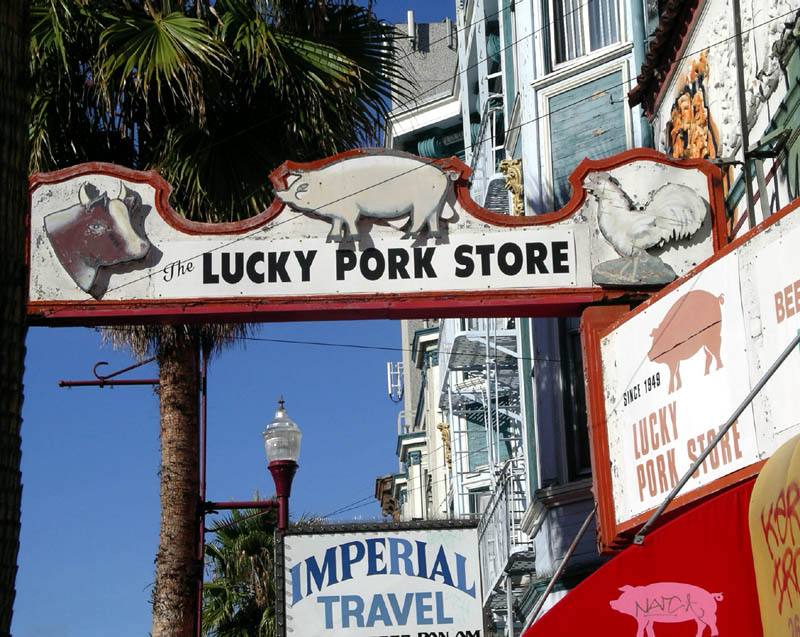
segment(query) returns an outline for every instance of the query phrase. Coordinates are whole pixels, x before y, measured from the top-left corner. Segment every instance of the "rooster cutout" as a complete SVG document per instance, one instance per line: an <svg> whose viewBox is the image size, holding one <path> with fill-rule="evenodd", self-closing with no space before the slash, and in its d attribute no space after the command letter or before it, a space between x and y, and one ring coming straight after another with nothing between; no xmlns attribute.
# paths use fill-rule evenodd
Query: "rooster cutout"
<svg viewBox="0 0 800 637"><path fill-rule="evenodd" d="M652 192L646 205L637 207L623 190L617 180L607 172L597 172L587 175L583 186L586 191L596 197L598 204L597 219L600 232L622 258L602 262L595 266L592 273L593 283L600 285L662 285L673 281L677 276L673 268L659 258L646 252L649 248L662 246L668 242L690 238L699 230L707 215L707 204L695 191L684 185L668 183Z"/></svg>

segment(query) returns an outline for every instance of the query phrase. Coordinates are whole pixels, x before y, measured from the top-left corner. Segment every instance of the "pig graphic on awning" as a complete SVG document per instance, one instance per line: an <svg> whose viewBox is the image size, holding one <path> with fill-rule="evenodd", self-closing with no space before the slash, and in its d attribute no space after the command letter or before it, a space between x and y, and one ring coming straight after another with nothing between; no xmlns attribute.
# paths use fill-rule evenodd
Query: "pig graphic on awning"
<svg viewBox="0 0 800 637"><path fill-rule="evenodd" d="M723 593L710 593L702 588L689 584L673 582L660 582L642 586L634 586L626 585L619 588L622 593L620 597L609 602L611 608L619 612L630 615L637 620L636 637L655 637L653 623L674 623L690 621L697 622L697 637L703 637L706 627L710 628L711 637L719 635L716 623L717 602L723 600Z"/></svg>

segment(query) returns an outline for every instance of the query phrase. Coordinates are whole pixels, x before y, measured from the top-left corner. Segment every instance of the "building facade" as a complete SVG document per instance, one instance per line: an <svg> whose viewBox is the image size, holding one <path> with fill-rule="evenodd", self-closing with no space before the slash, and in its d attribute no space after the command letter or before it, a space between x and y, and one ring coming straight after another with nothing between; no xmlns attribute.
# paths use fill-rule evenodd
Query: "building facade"
<svg viewBox="0 0 800 637"><path fill-rule="evenodd" d="M734 39L732 0L673 0L663 3L552 0L520 4L509 0L458 1L455 20L422 28L411 20L401 27L409 36L408 71L439 69L419 80L429 93L394 110L386 145L434 158L454 153L473 169L470 190L473 200L496 213L534 215L561 209L574 195L569 176L583 158L600 159L635 147L651 147L675 159L707 158L722 168L729 242L797 199L800 98L797 7L790 2L748 5L738 14L743 41ZM598 553L592 517L595 506L580 315L545 318L466 318L404 323L404 414L397 445L400 468L390 481L400 519L478 516L486 624L497 635L518 636L605 561ZM742 52L742 80L737 82L735 61L737 48ZM551 575L565 563L566 567L545 597ZM579 529L588 522L590 530L579 539ZM440 32L438 40L419 35Z"/></svg>
<svg viewBox="0 0 800 637"><path fill-rule="evenodd" d="M396 520L478 517L486 623L497 635L519 635L592 508L591 473L578 316L543 318L467 318L403 323L403 362L404 394L397 440L398 472L380 479L393 503ZM580 3L563 0L523 3L506 0L457 0L455 21L418 25L412 17L398 28L406 37L401 62L415 82L398 90L387 129L386 146L428 157L459 156L472 170L471 199L492 211L512 215L537 215L566 206L573 194L567 177L585 157L597 159L650 143L650 130L639 106L631 109L624 98L644 59L647 16L641 3L616 0ZM590 528L573 550L566 570L545 602L545 610L602 563Z"/></svg>

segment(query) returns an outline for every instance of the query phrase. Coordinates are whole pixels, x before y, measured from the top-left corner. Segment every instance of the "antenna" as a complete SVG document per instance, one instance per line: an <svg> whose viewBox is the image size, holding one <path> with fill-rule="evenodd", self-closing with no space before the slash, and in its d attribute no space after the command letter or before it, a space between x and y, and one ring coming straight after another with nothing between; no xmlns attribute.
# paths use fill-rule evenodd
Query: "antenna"
<svg viewBox="0 0 800 637"><path fill-rule="evenodd" d="M403 373L403 363L401 362L391 363L393 362L387 362L387 383L388 393L391 400L396 403L402 401L404 392Z"/></svg>

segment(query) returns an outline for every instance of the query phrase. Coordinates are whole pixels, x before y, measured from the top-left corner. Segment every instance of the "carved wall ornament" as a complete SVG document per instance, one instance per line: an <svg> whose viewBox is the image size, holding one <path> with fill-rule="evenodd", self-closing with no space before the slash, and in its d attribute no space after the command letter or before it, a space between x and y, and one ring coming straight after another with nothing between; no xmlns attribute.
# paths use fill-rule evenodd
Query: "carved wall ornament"
<svg viewBox="0 0 800 637"><path fill-rule="evenodd" d="M522 172L522 159L505 159L500 162L499 168L505 177L505 187L512 195L512 214L515 216L524 216L524 190Z"/></svg>
<svg viewBox="0 0 800 637"><path fill-rule="evenodd" d="M702 52L698 58L693 61L689 72L681 81L682 87L673 105L666 127L666 144L668 154L676 158L694 158L711 159L719 156L719 135L708 109L708 97L707 88L709 80L708 50Z"/></svg>
<svg viewBox="0 0 800 637"><path fill-rule="evenodd" d="M703 74L703 96L706 112L711 113L718 132L714 131L717 157L734 156L741 146L741 117L739 111L737 75L733 61L736 57L731 0L725 0L717 4L706 25L701 26L703 40L717 43L704 52L704 59L692 61L692 70L676 84L676 100L680 98L687 82L691 84ZM753 128L766 104L780 84L785 72L782 68L780 52L773 46L783 41L794 25L794 20L787 18L796 8L796 3L791 0L773 0L772 2L742 3L741 15L742 48L745 85L746 120L749 128ZM669 133L662 141L664 151L677 157L670 148L671 141ZM714 73L713 86L708 76L709 69ZM709 114L709 129L714 130L712 119Z"/></svg>

